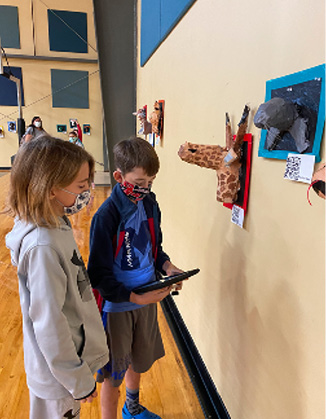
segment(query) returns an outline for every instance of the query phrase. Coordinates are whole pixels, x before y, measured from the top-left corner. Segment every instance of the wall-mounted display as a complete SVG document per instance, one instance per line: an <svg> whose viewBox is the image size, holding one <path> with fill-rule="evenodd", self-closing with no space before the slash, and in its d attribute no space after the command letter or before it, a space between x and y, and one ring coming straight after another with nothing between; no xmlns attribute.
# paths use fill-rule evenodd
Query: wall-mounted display
<svg viewBox="0 0 326 419"><path fill-rule="evenodd" d="M78 124L78 123L77 119L71 118L70 120L69 118L69 123L70 129L74 129L77 128Z"/></svg>
<svg viewBox="0 0 326 419"><path fill-rule="evenodd" d="M248 106L245 106L241 119L238 125L238 130L234 140L232 134L230 120L228 114L226 114L226 146L224 147L217 145L204 145L187 142L181 146L178 152L179 157L185 162L195 164L201 167L210 168L216 171L218 180L216 199L220 202L232 204L237 201L240 188L241 150L248 124L248 118L250 110Z"/></svg>
<svg viewBox="0 0 326 419"><path fill-rule="evenodd" d="M265 103L261 104L254 118L254 122L257 127L262 129L258 155L262 157L281 159L287 159L288 153L298 153L311 154L316 157L316 161L320 161L320 148L325 120L325 64L272 80L266 81L266 92Z"/></svg>
<svg viewBox="0 0 326 419"><path fill-rule="evenodd" d="M57 132L60 133L66 134L67 132L67 125L61 124L57 124Z"/></svg>
<svg viewBox="0 0 326 419"><path fill-rule="evenodd" d="M90 124L83 124L83 134L88 135L92 134L91 133L91 129Z"/></svg>
<svg viewBox="0 0 326 419"><path fill-rule="evenodd" d="M158 137L163 138L164 118L164 107L165 103L164 100L158 100L160 101L155 101L154 105L154 109L153 111L149 116L149 122L151 123L152 127L152 133L153 133Z"/></svg>
<svg viewBox="0 0 326 419"><path fill-rule="evenodd" d="M320 198L325 199L325 188L326 168L326 164L322 164L321 166L317 168L312 177L312 180L310 185L307 191L307 198L310 205L312 205L309 198L309 192L311 188L312 187L315 192Z"/></svg>
<svg viewBox="0 0 326 419"><path fill-rule="evenodd" d="M247 211L249 192L250 178L252 157L252 153L253 139L252 134L245 134L243 139L243 143L241 147L240 160L241 168L240 166L239 175L240 188L238 192L236 200L234 203L223 203L224 206L232 210L235 205L243 210L243 215L245 215ZM234 139L236 138L234 135Z"/></svg>
<svg viewBox="0 0 326 419"><path fill-rule="evenodd" d="M17 132L16 127L16 121L8 121L7 125L8 127L8 132L12 132L15 133Z"/></svg>
<svg viewBox="0 0 326 419"><path fill-rule="evenodd" d="M133 113L133 115L137 116L140 122L140 128L138 132L139 135L147 135L151 133L152 133L152 125L147 119L147 105L145 105L141 108L137 110L139 111Z"/></svg>

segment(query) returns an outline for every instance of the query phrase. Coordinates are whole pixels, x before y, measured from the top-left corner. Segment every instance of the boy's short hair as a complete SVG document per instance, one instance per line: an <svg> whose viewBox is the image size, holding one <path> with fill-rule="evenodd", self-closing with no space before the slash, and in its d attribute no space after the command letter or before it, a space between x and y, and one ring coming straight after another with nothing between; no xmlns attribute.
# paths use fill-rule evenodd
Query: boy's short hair
<svg viewBox="0 0 326 419"><path fill-rule="evenodd" d="M54 138L44 135L22 145L17 152L11 171L10 184L10 190L8 200L8 213L21 219L27 222L32 222L38 225L44 225L48 227L56 227L58 224L58 218L53 208L52 202L50 198L52 187L58 187L65 188L73 182L77 175L83 163L88 162L90 175L89 179L89 183L93 182L95 163L93 157L82 148L75 145L69 142Z"/></svg>
<svg viewBox="0 0 326 419"><path fill-rule="evenodd" d="M158 157L156 152L149 142L139 137L133 137L122 141L115 145L113 149L115 165L121 172L124 175L138 167L142 168L148 176L155 176L159 170L160 165Z"/></svg>

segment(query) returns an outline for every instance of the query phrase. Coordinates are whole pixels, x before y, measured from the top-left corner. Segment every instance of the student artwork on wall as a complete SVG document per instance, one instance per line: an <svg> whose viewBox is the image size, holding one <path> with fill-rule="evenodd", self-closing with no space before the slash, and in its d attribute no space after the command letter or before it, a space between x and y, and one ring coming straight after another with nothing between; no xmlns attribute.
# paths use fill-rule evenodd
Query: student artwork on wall
<svg viewBox="0 0 326 419"><path fill-rule="evenodd" d="M15 133L17 132L16 127L16 121L8 121L8 132L12 132Z"/></svg>
<svg viewBox="0 0 326 419"><path fill-rule="evenodd" d="M83 134L88 135L92 134L91 133L91 129L90 124L83 124Z"/></svg>
<svg viewBox="0 0 326 419"><path fill-rule="evenodd" d="M139 111L133 113L133 115L137 116L137 117L140 122L140 128L138 132L139 135L147 135L151 133L152 133L152 127L151 123L147 120L147 105L145 105L141 108L137 110Z"/></svg>
<svg viewBox="0 0 326 419"><path fill-rule="evenodd" d="M71 118L70 117L69 122L70 129L74 129L77 128L77 120L73 118Z"/></svg>
<svg viewBox="0 0 326 419"><path fill-rule="evenodd" d="M243 209L244 215L246 214L247 210L249 191L250 178L252 155L252 134L245 134L243 139L243 143L241 148L240 161L241 165L240 167L239 176L240 188L238 192L236 201L232 203L224 203L223 205L228 208L232 210L234 205L235 205ZM236 138L234 135L234 140Z"/></svg>
<svg viewBox="0 0 326 419"><path fill-rule="evenodd" d="M155 101L154 105L154 109L149 116L149 122L151 123L152 127L152 133L154 134L161 139L163 138L164 118L164 109L165 101L163 100L158 100L160 101Z"/></svg>
<svg viewBox="0 0 326 419"><path fill-rule="evenodd" d="M226 144L224 147L219 145L204 145L187 142L179 147L178 156L185 162L198 165L198 166L212 169L216 171L218 180L216 200L223 203L234 204L240 198L239 194L240 186L240 175L242 147L248 124L248 118L250 110L248 106L245 106L241 119L238 125L238 130L234 140L232 134L230 120L228 114L226 114ZM251 153L247 152L247 156ZM245 169L243 173L247 173ZM247 179L249 183L249 175Z"/></svg>
<svg viewBox="0 0 326 419"><path fill-rule="evenodd" d="M0 126L0 138L4 138L4 130L3 126Z"/></svg>
<svg viewBox="0 0 326 419"><path fill-rule="evenodd" d="M281 159L286 160L289 153L301 153L315 155L316 161L320 161L320 148L325 120L325 64L279 78L266 81L266 92L265 103L261 104L257 111L254 120L255 125L262 129L258 155L261 157Z"/></svg>
<svg viewBox="0 0 326 419"><path fill-rule="evenodd" d="M153 110L149 116L149 120L147 120L147 105L144 106L137 111L133 113L139 119L141 126L140 131L139 129L138 134L143 135L149 135L149 141L154 148L156 143L157 145L163 138L164 118L164 114L165 100L159 100L154 102Z"/></svg>
<svg viewBox="0 0 326 419"><path fill-rule="evenodd" d="M307 191L307 199L310 205L312 205L311 201L310 200L309 194L311 187L312 187L315 192L320 198L325 199L325 192L326 164L324 163L317 168L313 174L311 183Z"/></svg>
<svg viewBox="0 0 326 419"><path fill-rule="evenodd" d="M57 124L57 132L60 133L66 134L67 132L67 125L61 124Z"/></svg>

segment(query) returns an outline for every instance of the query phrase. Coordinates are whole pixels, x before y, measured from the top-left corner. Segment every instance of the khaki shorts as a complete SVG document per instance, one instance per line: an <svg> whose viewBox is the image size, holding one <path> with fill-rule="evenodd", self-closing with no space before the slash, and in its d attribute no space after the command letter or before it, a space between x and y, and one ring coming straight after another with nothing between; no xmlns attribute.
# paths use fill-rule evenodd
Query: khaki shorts
<svg viewBox="0 0 326 419"><path fill-rule="evenodd" d="M97 372L97 382L103 383L104 379L109 379L113 387L119 387L123 380L129 364L135 372L140 373L146 372L156 360L164 356L164 348L157 320L157 304L150 304L141 308L130 311L110 313L103 313L103 319L106 332L108 345L110 352L110 359L107 365Z"/></svg>

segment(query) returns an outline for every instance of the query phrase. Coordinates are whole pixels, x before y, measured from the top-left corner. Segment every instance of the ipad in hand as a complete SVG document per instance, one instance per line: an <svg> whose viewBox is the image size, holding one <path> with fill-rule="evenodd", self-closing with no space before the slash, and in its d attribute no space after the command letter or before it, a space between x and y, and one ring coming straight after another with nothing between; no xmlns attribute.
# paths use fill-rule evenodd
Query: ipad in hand
<svg viewBox="0 0 326 419"><path fill-rule="evenodd" d="M193 269L195 270L191 270L176 274L176 275L164 277L161 278L156 281L151 282L147 284L137 287L132 291L137 294L142 294L150 291L157 290L164 288L177 283L190 277L197 274L200 270L201 269Z"/></svg>

